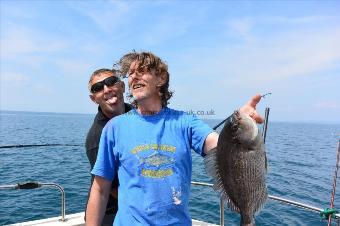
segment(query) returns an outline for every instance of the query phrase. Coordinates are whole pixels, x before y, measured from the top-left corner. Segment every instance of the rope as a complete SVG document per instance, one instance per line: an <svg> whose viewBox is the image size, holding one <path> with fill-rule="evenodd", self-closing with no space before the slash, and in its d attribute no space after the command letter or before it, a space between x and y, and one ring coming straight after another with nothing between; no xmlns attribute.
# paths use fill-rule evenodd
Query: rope
<svg viewBox="0 0 340 226"><path fill-rule="evenodd" d="M336 218L335 214L339 213L338 212L336 209L332 208L325 208L321 213L320 211L320 215L322 219L329 219L330 217L335 219Z"/></svg>
<svg viewBox="0 0 340 226"><path fill-rule="evenodd" d="M328 215L328 226L330 226L331 225L332 217L335 217L335 212L333 212L335 192L336 188L337 177L339 165L340 153L340 140L339 138L338 145L337 155L336 166L333 181L333 186L331 198L330 203L330 208L326 208L326 209L330 209L333 213Z"/></svg>

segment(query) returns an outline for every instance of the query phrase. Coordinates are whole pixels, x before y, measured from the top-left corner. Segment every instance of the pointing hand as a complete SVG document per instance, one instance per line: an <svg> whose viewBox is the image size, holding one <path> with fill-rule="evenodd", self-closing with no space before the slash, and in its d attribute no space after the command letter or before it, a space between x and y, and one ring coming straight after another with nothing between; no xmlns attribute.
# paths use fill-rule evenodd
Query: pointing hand
<svg viewBox="0 0 340 226"><path fill-rule="evenodd" d="M247 114L252 118L258 123L263 123L264 120L256 110L256 106L260 101L262 96L260 94L256 94L258 95L253 96L246 104L239 109L239 112L242 113Z"/></svg>

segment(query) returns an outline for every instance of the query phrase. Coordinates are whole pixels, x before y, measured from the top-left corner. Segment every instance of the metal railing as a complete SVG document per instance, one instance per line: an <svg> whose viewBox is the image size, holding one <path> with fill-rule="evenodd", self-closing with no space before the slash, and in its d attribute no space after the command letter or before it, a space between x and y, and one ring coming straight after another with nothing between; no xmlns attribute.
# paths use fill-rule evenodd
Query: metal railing
<svg viewBox="0 0 340 226"><path fill-rule="evenodd" d="M287 199L276 196L270 195L268 195L268 198L286 204L302 208L303 209L309 210L311 211L320 213L324 211L324 209L315 207L313 206L302 203ZM220 198L220 225L223 226L224 226L224 202L222 198ZM201 182L197 182L193 181L190 183L193 185L198 185L202 186L213 187L213 184ZM338 220L339 223L340 217L340 213L335 214L335 216Z"/></svg>
<svg viewBox="0 0 340 226"><path fill-rule="evenodd" d="M58 189L61 193L61 217L60 221L66 221L65 216L65 211L66 207L65 202L65 193L63 188L59 185L55 183L43 183L33 182L30 182L26 183L21 183L13 185L0 185L0 189L33 189L43 187L53 187L58 188ZM286 204L294 206L311 211L320 213L324 211L322 208L318 208L313 206L302 203L272 195L268 195L268 198ZM224 201L221 197L220 200L220 212L219 210L220 216L220 226L224 226ZM201 182L198 182L192 181L191 184L194 185L204 186L209 187L213 187L213 184ZM337 218L339 223L340 217L340 213L334 214L334 215L336 219Z"/></svg>
<svg viewBox="0 0 340 226"><path fill-rule="evenodd" d="M53 187L58 188L58 189L61 193L61 217L60 221L65 221L65 211L66 207L65 200L65 194L64 190L59 184L53 183L44 183L32 182L28 182L26 183L20 183L12 185L0 185L0 189L34 189L42 187Z"/></svg>

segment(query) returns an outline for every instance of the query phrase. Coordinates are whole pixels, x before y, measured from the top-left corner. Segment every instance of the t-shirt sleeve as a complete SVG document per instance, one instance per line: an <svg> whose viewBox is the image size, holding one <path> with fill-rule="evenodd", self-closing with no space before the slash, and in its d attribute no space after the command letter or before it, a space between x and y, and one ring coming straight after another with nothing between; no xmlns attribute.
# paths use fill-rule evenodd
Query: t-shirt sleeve
<svg viewBox="0 0 340 226"><path fill-rule="evenodd" d="M189 115L189 129L190 143L191 147L194 151L202 156L204 156L205 155L203 151L205 141L208 135L213 132L212 128L211 128L201 120L195 116L193 115Z"/></svg>
<svg viewBox="0 0 340 226"><path fill-rule="evenodd" d="M99 176L111 181L115 178L114 177L116 170L117 164L116 157L114 151L115 142L114 141L114 128L110 122L106 124L106 125L103 129L101 134L98 152L97 159L93 169L91 172L94 175Z"/></svg>

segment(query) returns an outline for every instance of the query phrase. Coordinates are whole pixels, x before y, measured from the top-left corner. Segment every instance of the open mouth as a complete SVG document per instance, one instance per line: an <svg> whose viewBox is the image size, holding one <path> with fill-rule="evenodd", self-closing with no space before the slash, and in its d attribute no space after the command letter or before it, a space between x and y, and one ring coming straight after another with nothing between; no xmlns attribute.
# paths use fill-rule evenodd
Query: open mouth
<svg viewBox="0 0 340 226"><path fill-rule="evenodd" d="M135 90L145 87L145 85L143 84L134 84L132 87L133 90Z"/></svg>
<svg viewBox="0 0 340 226"><path fill-rule="evenodd" d="M118 100L118 99L117 95L109 95L105 97L105 102L108 104L115 104Z"/></svg>

